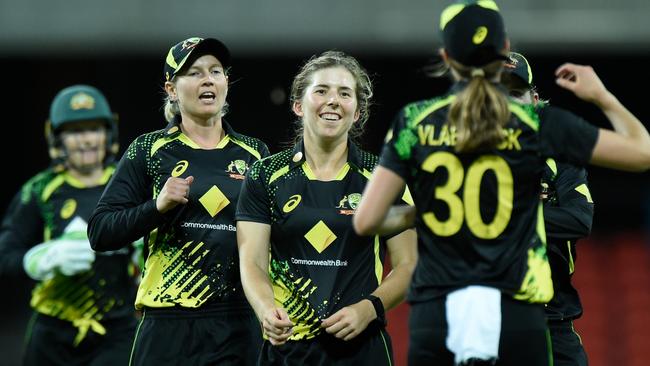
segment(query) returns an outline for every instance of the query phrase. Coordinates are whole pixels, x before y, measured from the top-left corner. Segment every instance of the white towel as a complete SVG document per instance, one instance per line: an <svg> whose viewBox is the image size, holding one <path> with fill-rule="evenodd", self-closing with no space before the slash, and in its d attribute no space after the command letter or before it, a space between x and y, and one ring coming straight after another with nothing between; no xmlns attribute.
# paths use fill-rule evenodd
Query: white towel
<svg viewBox="0 0 650 366"><path fill-rule="evenodd" d="M446 315L448 326L448 333L446 341L447 348L455 354L455 364L460 364L472 358L489 361L497 360L501 328L501 293L498 289L482 286L470 286L449 293L446 298Z"/></svg>

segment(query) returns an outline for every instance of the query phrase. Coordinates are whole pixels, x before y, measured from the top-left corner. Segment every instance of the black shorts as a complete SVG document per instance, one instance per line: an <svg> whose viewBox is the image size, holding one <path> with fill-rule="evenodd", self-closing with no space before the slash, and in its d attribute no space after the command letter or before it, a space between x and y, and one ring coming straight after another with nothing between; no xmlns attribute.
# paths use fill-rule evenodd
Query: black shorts
<svg viewBox="0 0 650 366"><path fill-rule="evenodd" d="M356 366L360 365L387 366L393 365L393 355L390 337L384 328L372 322L367 329L358 336L349 341L344 341L326 333L322 333L312 339L297 341L289 341L285 344L280 346L272 346L269 341L265 341L259 359L258 365L263 366L271 365L278 366L283 365L309 366L330 365L341 366L345 365Z"/></svg>
<svg viewBox="0 0 650 366"><path fill-rule="evenodd" d="M539 304L530 304L514 300L511 296L501 295L501 310L502 322L498 354L499 358L496 365L531 366L550 366L550 341L543 306ZM409 360L409 366L432 365L454 365L454 354L446 348L446 340L448 328L446 319L445 296L430 301L411 304L409 324L410 331Z"/></svg>
<svg viewBox="0 0 650 366"><path fill-rule="evenodd" d="M38 313L35 313L27 330L25 351L23 364L27 366L60 365L64 366L85 365L100 366L127 365L131 348L132 341L135 331L136 321L135 317L124 318L102 321L101 325L105 328L107 334L101 335L89 329L81 341L75 346L75 340L79 333L79 329L73 326L72 323Z"/></svg>
<svg viewBox="0 0 650 366"><path fill-rule="evenodd" d="M143 311L143 316L137 329L132 352L130 365L136 366L143 365L161 366L170 365L255 365L262 343L260 326L251 308L241 309L203 311L199 309L154 309L148 308Z"/></svg>
<svg viewBox="0 0 650 366"><path fill-rule="evenodd" d="M553 366L588 366L587 357L579 335L575 332L572 320L549 320L549 328L551 337L553 354Z"/></svg>

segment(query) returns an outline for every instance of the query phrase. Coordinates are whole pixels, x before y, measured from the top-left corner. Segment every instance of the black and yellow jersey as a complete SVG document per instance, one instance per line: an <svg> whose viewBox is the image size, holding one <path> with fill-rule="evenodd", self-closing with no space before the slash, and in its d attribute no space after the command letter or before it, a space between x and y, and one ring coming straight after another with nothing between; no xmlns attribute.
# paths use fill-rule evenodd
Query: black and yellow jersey
<svg viewBox="0 0 650 366"><path fill-rule="evenodd" d="M393 171L404 179L411 190L417 210L416 226L418 235L419 258L413 278L409 298L413 301L426 301L455 289L471 285L491 286L513 295L517 299L532 302L548 302L553 295L550 271L546 252L542 205L540 199L540 182L545 164L545 156L553 156L582 165L588 163L599 131L569 112L552 107L536 112L533 108L509 101L511 119L504 128L505 139L496 148L468 153L455 153L456 129L447 122L448 109L456 97L452 92L464 86L456 85L448 96L409 104L399 113L388 135L379 164Z"/></svg>
<svg viewBox="0 0 650 366"><path fill-rule="evenodd" d="M293 149L288 149L255 163L245 181L238 206L236 217L238 221L250 221L271 225L271 243L269 272L277 305L286 309L295 326L290 340L312 339L319 333L321 320L342 308L357 302L374 291L382 281L383 262L386 250L384 237L358 237L352 227L352 216L359 202L364 188L377 162L377 157L361 150L348 141L348 161L333 181L317 181L305 159L303 143L299 142Z"/></svg>
<svg viewBox="0 0 650 366"><path fill-rule="evenodd" d="M594 210L594 204L587 183L587 174L585 169L548 159L542 180L542 195L544 202L544 218L548 244L548 255L551 268L554 290L554 297L545 307L547 318L555 320L574 319L579 317L582 313L582 306L578 293L572 284L571 279L574 272L577 258L576 245L577 240L588 236L591 230Z"/></svg>
<svg viewBox="0 0 650 366"><path fill-rule="evenodd" d="M259 140L237 133L223 120L225 135L215 149L202 149L182 132L176 123L171 123L164 129L142 135L132 143L121 160L116 171L90 220L89 233L93 248L99 251L112 250L122 247L138 237L145 236L145 248L148 253L136 299L136 307L165 308L175 307L208 309L213 308L248 307L240 282L234 216L241 185L250 166L260 158L268 155L268 147ZM169 177L183 177L194 176L187 204L178 206L164 214L158 212L154 202Z"/></svg>
<svg viewBox="0 0 650 366"><path fill-rule="evenodd" d="M85 234L85 226L111 175L115 169L111 166L105 169L99 186L88 187L64 171L58 172L48 169L31 178L14 198L4 219L0 233L0 253L3 273L19 273L24 271L22 267L23 257L30 248L43 242L60 237L70 225L81 223ZM71 276L66 276L56 272L54 276L38 283L32 292L31 305L37 312L69 322L80 328L82 337L90 326L102 335L103 321L127 317L133 320L134 312L131 304L135 294L135 285L131 260L131 248L125 248L121 250L97 254L90 270Z"/></svg>

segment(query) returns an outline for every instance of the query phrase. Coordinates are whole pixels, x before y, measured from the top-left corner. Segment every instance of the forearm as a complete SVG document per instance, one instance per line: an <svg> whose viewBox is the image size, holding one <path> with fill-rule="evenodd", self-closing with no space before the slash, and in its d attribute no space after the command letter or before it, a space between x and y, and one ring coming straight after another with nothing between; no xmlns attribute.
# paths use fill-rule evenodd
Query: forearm
<svg viewBox="0 0 650 366"><path fill-rule="evenodd" d="M386 235L398 232L400 232L413 227L414 225L416 210L414 206L402 205L397 206L391 206L386 216L378 227L376 229L378 235Z"/></svg>
<svg viewBox="0 0 650 366"><path fill-rule="evenodd" d="M607 91L594 102L608 118L616 132L622 135L644 144L650 144L650 136L644 126L614 95Z"/></svg>
<svg viewBox="0 0 650 366"><path fill-rule="evenodd" d="M410 229L405 231L394 237L388 240L388 247L392 268L393 268L373 294L381 299L385 309L388 310L396 306L404 300L417 262L417 237L414 229Z"/></svg>
<svg viewBox="0 0 650 366"><path fill-rule="evenodd" d="M269 276L268 271L253 263L247 262L240 263L241 279L243 288L248 301L255 312L259 320L262 321L264 314L266 310L275 306L274 296L272 287Z"/></svg>
<svg viewBox="0 0 650 366"><path fill-rule="evenodd" d="M88 226L88 234L92 249L98 251L105 251L116 250L126 246L149 233L154 229L162 225L165 221L165 216L156 210L155 200L151 200L134 207L119 209L106 204L100 203L91 217Z"/></svg>

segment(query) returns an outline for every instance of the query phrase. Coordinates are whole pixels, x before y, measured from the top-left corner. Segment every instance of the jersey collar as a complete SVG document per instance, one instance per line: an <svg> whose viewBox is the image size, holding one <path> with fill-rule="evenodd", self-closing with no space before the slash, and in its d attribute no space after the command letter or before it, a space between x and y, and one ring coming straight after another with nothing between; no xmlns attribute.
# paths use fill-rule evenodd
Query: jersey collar
<svg viewBox="0 0 650 366"><path fill-rule="evenodd" d="M291 160L289 164L289 170L300 166L306 161L306 157L304 145L304 140L301 138L294 146L292 151ZM348 139L347 146L348 146L347 153L347 161L353 169L361 170L361 161L360 150L356 144L350 139Z"/></svg>
<svg viewBox="0 0 650 366"><path fill-rule="evenodd" d="M178 136L182 132L180 128L181 119L180 115L175 115L172 121L167 124L163 131L164 131L165 135L171 138ZM222 127L225 133L224 137L229 136L239 140L241 135L233 130L231 126L226 120L222 118Z"/></svg>

